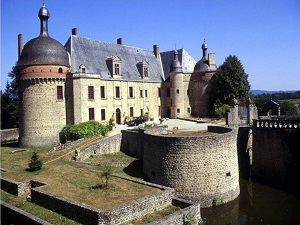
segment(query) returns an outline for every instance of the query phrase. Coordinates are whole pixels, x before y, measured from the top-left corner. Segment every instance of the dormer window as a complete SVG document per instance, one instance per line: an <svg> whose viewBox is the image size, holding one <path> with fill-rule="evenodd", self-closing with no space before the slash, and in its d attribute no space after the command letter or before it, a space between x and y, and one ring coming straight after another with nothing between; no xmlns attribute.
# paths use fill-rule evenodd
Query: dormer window
<svg viewBox="0 0 300 225"><path fill-rule="evenodd" d="M113 56L109 58L106 61L108 68L112 76L120 76L122 75L121 68L121 59L117 56Z"/></svg>
<svg viewBox="0 0 300 225"><path fill-rule="evenodd" d="M144 78L148 78L149 76L149 66L148 62L144 61L137 63L137 67L141 77Z"/></svg>
<svg viewBox="0 0 300 225"><path fill-rule="evenodd" d="M79 66L79 69L80 73L86 73L86 69L85 64L84 66L83 64Z"/></svg>

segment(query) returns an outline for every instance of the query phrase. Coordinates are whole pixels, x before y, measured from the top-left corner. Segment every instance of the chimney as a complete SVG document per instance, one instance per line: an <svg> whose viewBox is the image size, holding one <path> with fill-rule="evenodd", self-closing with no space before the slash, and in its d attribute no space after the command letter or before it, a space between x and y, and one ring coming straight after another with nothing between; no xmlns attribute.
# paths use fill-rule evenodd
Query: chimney
<svg viewBox="0 0 300 225"><path fill-rule="evenodd" d="M118 38L117 40L117 44L122 45L123 45L123 43L122 38Z"/></svg>
<svg viewBox="0 0 300 225"><path fill-rule="evenodd" d="M153 51L156 58L159 59L160 57L159 45L153 45Z"/></svg>
<svg viewBox="0 0 300 225"><path fill-rule="evenodd" d="M208 55L208 59L210 67L212 65L216 66L214 65L216 65L215 60L215 53L209 53Z"/></svg>
<svg viewBox="0 0 300 225"><path fill-rule="evenodd" d="M72 31L72 35L78 36L76 35L78 35L78 31L77 28L73 28Z"/></svg>
<svg viewBox="0 0 300 225"><path fill-rule="evenodd" d="M22 34L18 34L18 58L20 58L22 52L23 46L22 42L23 42Z"/></svg>

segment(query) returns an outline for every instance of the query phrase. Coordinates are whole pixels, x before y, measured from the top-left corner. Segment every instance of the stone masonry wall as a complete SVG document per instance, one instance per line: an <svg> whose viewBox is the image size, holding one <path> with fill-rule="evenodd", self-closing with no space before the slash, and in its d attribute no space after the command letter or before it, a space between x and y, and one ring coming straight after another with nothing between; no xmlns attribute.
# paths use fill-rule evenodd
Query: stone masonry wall
<svg viewBox="0 0 300 225"><path fill-rule="evenodd" d="M253 132L253 150L252 173L253 177L262 181L276 184L280 186L293 185L299 185L300 173L299 175L300 167L300 153L299 149L300 143L300 118L297 122L296 120L285 122L284 120L280 121L276 120L258 120L254 121Z"/></svg>
<svg viewBox="0 0 300 225"><path fill-rule="evenodd" d="M75 157L76 161L81 161L91 156L96 155L108 154L118 152L120 151L121 141L122 135L120 134L116 134L116 135L108 137L106 137L96 142L95 142L87 147L84 147L84 149L76 149Z"/></svg>
<svg viewBox="0 0 300 225"><path fill-rule="evenodd" d="M13 141L17 141L19 136L19 129L17 128L13 128L15 129L9 129L1 130L0 137L1 135L1 143L9 142Z"/></svg>
<svg viewBox="0 0 300 225"><path fill-rule="evenodd" d="M164 135L152 134L145 132L144 143L144 157L143 170L145 174L152 182L175 188L178 197L195 201L200 202L202 207L208 207L212 206L214 201L220 201L224 203L235 199L239 194L239 177L237 151L237 130L223 127L217 127L215 126L207 130L213 129L214 133L219 130L219 133L209 135L193 137L191 136L180 137ZM223 132L227 129L226 133Z"/></svg>
<svg viewBox="0 0 300 225"><path fill-rule="evenodd" d="M1 189L7 192L17 196L20 196L28 192L29 192L30 188L30 182L28 181L22 182L18 182L2 177L1 178Z"/></svg>

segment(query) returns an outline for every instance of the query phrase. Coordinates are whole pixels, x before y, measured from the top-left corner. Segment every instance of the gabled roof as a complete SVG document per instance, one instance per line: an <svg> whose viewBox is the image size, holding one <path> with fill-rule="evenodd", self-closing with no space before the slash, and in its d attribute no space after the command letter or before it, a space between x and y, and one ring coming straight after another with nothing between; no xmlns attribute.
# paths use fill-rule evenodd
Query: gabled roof
<svg viewBox="0 0 300 225"><path fill-rule="evenodd" d="M177 50L178 54L178 58L181 63L182 67L183 73L192 73L194 69L196 62L187 52L186 50L182 48ZM171 64L174 59L175 50L171 50L173 51L160 52L162 63L165 76L165 80L166 79L169 77L170 69Z"/></svg>
<svg viewBox="0 0 300 225"><path fill-rule="evenodd" d="M86 68L86 73L99 74L101 79L114 79L111 75L107 63L107 59L117 57L121 60L122 74L121 80L141 81L154 82L161 82L164 78L163 72L160 59L157 59L152 51L141 49L139 48L105 42L82 37L71 35L65 46L70 55L71 71L73 73L79 72L79 66L84 64ZM137 63L147 61L148 65L148 78L143 80L138 70Z"/></svg>

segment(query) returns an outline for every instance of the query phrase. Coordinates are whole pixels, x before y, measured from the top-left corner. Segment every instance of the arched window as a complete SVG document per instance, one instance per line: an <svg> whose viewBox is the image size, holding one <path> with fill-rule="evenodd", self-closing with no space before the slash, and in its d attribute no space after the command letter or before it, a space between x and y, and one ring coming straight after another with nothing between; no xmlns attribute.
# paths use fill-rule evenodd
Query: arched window
<svg viewBox="0 0 300 225"><path fill-rule="evenodd" d="M59 73L63 73L63 69L61 68L59 68L58 71Z"/></svg>

